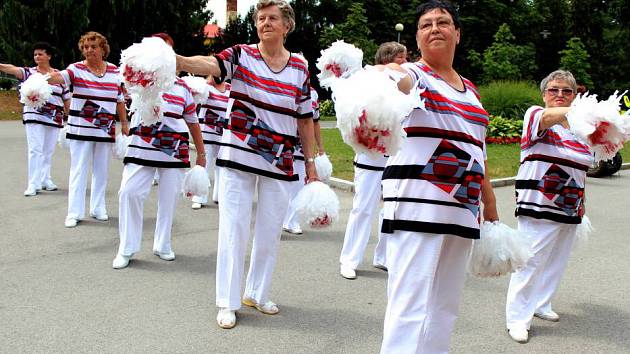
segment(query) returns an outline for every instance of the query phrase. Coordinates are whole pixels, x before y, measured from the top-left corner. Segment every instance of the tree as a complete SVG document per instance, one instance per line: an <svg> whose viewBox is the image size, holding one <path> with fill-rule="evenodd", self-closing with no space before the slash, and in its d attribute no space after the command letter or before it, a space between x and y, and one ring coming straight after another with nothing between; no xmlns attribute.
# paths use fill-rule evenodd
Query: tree
<svg viewBox="0 0 630 354"><path fill-rule="evenodd" d="M560 67L564 70L570 71L574 76L578 84L584 85L588 88L592 87L593 83L589 71L591 66L588 60L590 56L586 50L583 43L579 37L573 37L566 43L566 48L557 53L561 55L560 63Z"/></svg>
<svg viewBox="0 0 630 354"><path fill-rule="evenodd" d="M530 79L532 74L536 68L534 57L534 48L528 45L522 46L514 44L515 38L512 34L508 25L502 24L494 37L494 43L484 51L484 55L483 63L484 67L483 72L484 82L488 82L498 80L509 80Z"/></svg>
<svg viewBox="0 0 630 354"><path fill-rule="evenodd" d="M364 8L361 3L356 2L350 6L348 15L346 21L334 26L324 29L319 43L325 48L332 44L335 40L343 40L354 45L363 50L363 60L368 63L372 63L376 52L377 46L371 38L371 32L368 26Z"/></svg>

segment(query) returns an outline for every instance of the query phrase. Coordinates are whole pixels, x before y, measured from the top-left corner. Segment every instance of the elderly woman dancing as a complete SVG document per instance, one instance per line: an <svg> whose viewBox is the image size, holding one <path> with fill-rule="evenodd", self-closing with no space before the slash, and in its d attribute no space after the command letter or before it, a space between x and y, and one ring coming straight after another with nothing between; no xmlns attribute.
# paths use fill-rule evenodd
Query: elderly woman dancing
<svg viewBox="0 0 630 354"><path fill-rule="evenodd" d="M553 322L559 321L559 315L551 309L551 300L556 292L568 261L572 246L576 238L577 228L584 214L584 191L587 171L593 162L593 155L587 146L578 141L570 131L566 116L577 93L577 84L571 72L556 70L541 81L540 87L545 107L533 106L525 112L521 145L521 163L516 179L516 189L518 229L529 234L533 241L534 254L525 267L512 274L507 295L506 313L507 327L511 338L520 343L528 342L531 323L534 316Z"/></svg>
<svg viewBox="0 0 630 354"><path fill-rule="evenodd" d="M69 181L68 210L65 222L65 227L75 227L85 214L85 200L89 168L92 167L92 175L90 205L90 215L98 220L104 221L108 220L105 200L111 147L115 140L116 118L120 119L123 134L128 134L128 124L123 93L118 68L114 65L105 61L110 51L107 39L98 32L88 32L80 38L78 45L86 60L71 64L63 71L51 73L50 83L63 84L73 87L70 112L68 122L69 128L66 136L70 143L71 163Z"/></svg>
<svg viewBox="0 0 630 354"><path fill-rule="evenodd" d="M466 275L466 266L473 239L480 238L480 202L484 201L483 218L491 222L498 219L494 194L486 170L485 139L488 115L481 105L476 87L468 80L461 77L453 67L454 52L460 39L460 24L458 15L452 4L441 1L430 1L418 6L416 38L422 57L418 62L403 64L402 72L408 73L399 83L399 87L404 93L417 86L424 101L424 109L415 108L403 124L408 136L399 152L388 159L382 178L384 209L382 232L387 233L388 300L381 353L445 353L449 351L450 339L457 315ZM394 69L401 69L395 64L387 64Z"/></svg>
<svg viewBox="0 0 630 354"><path fill-rule="evenodd" d="M25 105L23 109L23 122L26 131L28 151L28 183L27 188L24 192L24 196L35 196L39 190L53 191L59 189L52 180L50 172L51 168L52 156L54 152L59 128L63 128L63 118L69 109L70 97L69 91L66 85L56 84L51 86L53 93L44 106L37 109L31 108ZM33 45L33 57L36 67L19 67L9 64L0 64L0 71L7 73L16 77L23 82L35 73L47 74L58 71L50 66L53 50L49 43L39 42Z"/></svg>
<svg viewBox="0 0 630 354"><path fill-rule="evenodd" d="M177 57L178 69L198 74L214 76L222 80L231 79L232 86L228 106L228 129L224 133L216 165L220 167L219 204L219 238L216 273L216 303L219 308L217 323L221 328L233 328L236 324L235 312L243 304L253 307L265 314L277 314L279 307L269 299L271 280L281 233L282 222L288 206L290 185L298 180L293 163L298 133L302 140L306 165L307 181L315 180L317 176L313 162L313 123L307 63L304 58L288 51L284 46L285 39L295 26L294 11L285 0L259 0L253 16L260 41L256 44L233 46L214 56ZM249 238L254 192L257 188L258 194L251 260L244 294L241 299L241 282L244 271L245 256Z"/></svg>

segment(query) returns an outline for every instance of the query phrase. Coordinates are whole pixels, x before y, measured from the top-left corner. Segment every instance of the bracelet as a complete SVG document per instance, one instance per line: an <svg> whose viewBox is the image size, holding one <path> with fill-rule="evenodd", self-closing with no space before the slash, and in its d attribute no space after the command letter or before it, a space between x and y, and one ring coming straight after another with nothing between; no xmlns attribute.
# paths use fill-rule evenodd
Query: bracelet
<svg viewBox="0 0 630 354"><path fill-rule="evenodd" d="M308 158L304 160L308 163L314 163L314 158L310 157L312 158Z"/></svg>

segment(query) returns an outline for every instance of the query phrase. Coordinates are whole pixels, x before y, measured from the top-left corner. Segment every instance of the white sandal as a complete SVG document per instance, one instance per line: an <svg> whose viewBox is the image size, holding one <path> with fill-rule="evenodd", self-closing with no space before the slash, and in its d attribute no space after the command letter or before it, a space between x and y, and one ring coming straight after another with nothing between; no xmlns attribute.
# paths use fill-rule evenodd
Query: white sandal
<svg viewBox="0 0 630 354"><path fill-rule="evenodd" d="M216 318L218 326L224 329L230 329L236 326L236 318L235 311L227 309L228 308L220 308Z"/></svg>
<svg viewBox="0 0 630 354"><path fill-rule="evenodd" d="M256 308L259 311L265 314L270 315L274 315L280 312L279 307L275 303L271 301L267 301L267 302L261 305L261 304L256 303L254 299L248 297L244 297L246 298L243 298L242 303L247 306Z"/></svg>

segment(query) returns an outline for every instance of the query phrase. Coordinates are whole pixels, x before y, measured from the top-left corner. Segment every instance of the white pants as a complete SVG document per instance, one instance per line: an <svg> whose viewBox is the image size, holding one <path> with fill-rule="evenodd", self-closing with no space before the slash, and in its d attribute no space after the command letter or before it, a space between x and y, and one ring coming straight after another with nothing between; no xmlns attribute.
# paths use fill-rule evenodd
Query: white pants
<svg viewBox="0 0 630 354"><path fill-rule="evenodd" d="M387 236L388 286L387 290L388 300L384 324L384 333L381 354L430 353L448 353L451 334L455 323L466 276L466 266L473 241L456 236L438 235L404 231L397 231L393 234Z"/></svg>
<svg viewBox="0 0 630 354"><path fill-rule="evenodd" d="M289 229L296 229L301 228L298 217L296 208L293 201L300 190L304 187L305 183L306 174L305 169L305 162L301 160L294 160L294 171L299 177L299 181L291 182L290 189L290 200L288 209L283 222L283 227Z"/></svg>
<svg viewBox="0 0 630 354"><path fill-rule="evenodd" d="M518 230L527 232L532 239L534 256L530 259L524 268L512 274L508 290L506 308L507 329L530 329L531 324L534 313L551 311L551 300L556 292L563 274L566 268L576 235L577 225L559 223L547 220L541 220L520 216L518 220Z"/></svg>
<svg viewBox="0 0 630 354"><path fill-rule="evenodd" d="M157 187L158 191L158 203L156 225L154 236L153 252L167 253L171 251L171 233L173 220L184 174L183 169L175 168L156 168L129 163L124 166L119 196L119 231L120 241L118 254L129 256L139 251L141 246L143 223L143 209L144 203L151 190L152 181L156 173L159 175L160 182Z"/></svg>
<svg viewBox="0 0 630 354"><path fill-rule="evenodd" d="M204 144L207 158L206 166L206 170L209 176L210 176L213 171L214 176L213 181L213 192L212 199L214 202L218 202L218 192L219 170L216 166L216 159L218 155L220 145L210 144ZM208 200L208 194L201 196L193 196L192 201L194 203L207 204Z"/></svg>
<svg viewBox="0 0 630 354"><path fill-rule="evenodd" d="M382 171L376 171L359 168L355 168L355 174L354 178L355 192L353 200L353 207L349 215L344 241L339 261L343 265L356 269L361 262L370 237L373 216L376 209L379 206L382 193L381 186ZM374 263L384 265L385 240L381 237L379 231L379 243L375 250L374 259Z"/></svg>
<svg viewBox="0 0 630 354"><path fill-rule="evenodd" d="M258 199L249 271L246 282L245 295L262 304L268 302L272 276L276 261L277 250L281 234L282 218L287 211L289 183L296 183L278 180L228 168L219 167L221 176L219 190L219 237L217 255L216 280L216 306L237 311L241 306L241 287L247 246L249 241L251 218L254 196L254 190L258 189Z"/></svg>
<svg viewBox="0 0 630 354"><path fill-rule="evenodd" d="M105 202L105 197L108 177L108 173L112 144L110 143L86 141L74 140L69 140L71 160L68 195L68 211L67 218L82 219L85 215L85 200L87 185L87 179L90 167L92 170L91 193L90 198L90 215L103 215L107 214Z"/></svg>
<svg viewBox="0 0 630 354"><path fill-rule="evenodd" d="M35 123L27 123L25 126L28 150L28 188L41 189L43 184L52 182L50 174L52 158L56 145L59 128Z"/></svg>

